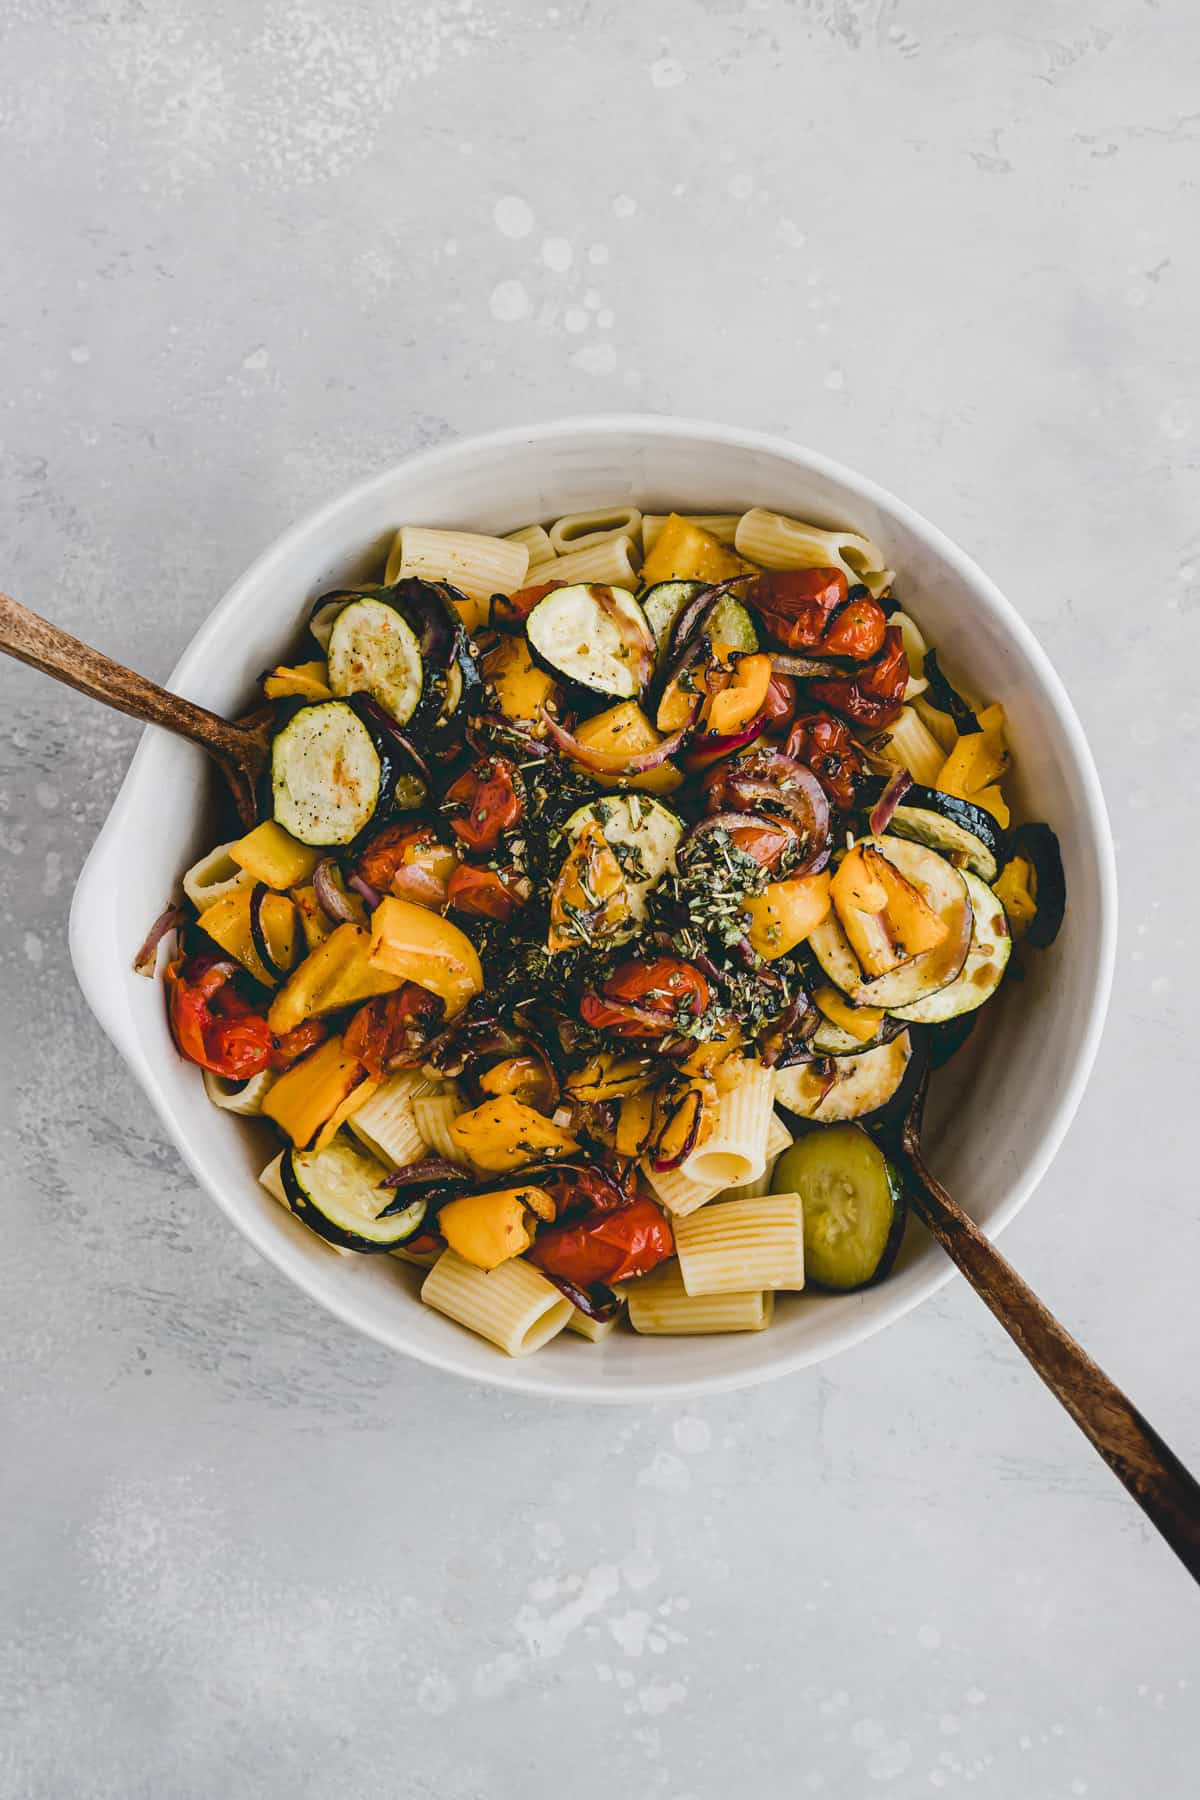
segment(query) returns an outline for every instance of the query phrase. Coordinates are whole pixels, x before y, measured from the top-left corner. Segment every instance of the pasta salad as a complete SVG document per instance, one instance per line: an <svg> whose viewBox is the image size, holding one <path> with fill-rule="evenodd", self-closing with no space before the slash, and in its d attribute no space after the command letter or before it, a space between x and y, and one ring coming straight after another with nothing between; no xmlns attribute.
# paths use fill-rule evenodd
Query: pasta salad
<svg viewBox="0 0 1200 1800"><path fill-rule="evenodd" d="M872 539L758 509L720 515L646 514L620 504L498 536L403 526L377 585L326 592L310 607L305 650L262 677L273 715L270 763L256 827L206 853L183 877L184 902L158 920L136 966L153 974L161 938L176 934L164 975L171 1033L219 1108L268 1123L277 1147L261 1178L273 1197L336 1253L390 1255L418 1269L420 1299L512 1354L527 1354L566 1328L596 1342L625 1322L639 1333L687 1334L764 1329L779 1292L851 1291L888 1274L905 1222L904 1187L886 1145L919 1071L952 1055L1007 973L1014 941L1049 944L1066 905L1061 860L1048 826L1011 824L1004 788L1010 760L1002 706L974 704L949 683Z"/></svg>

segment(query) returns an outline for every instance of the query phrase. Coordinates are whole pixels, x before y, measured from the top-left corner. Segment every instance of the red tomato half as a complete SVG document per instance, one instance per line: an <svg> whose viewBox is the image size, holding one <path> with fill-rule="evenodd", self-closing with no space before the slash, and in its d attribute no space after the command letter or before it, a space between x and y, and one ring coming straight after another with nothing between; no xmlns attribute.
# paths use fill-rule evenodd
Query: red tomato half
<svg viewBox="0 0 1200 1800"><path fill-rule="evenodd" d="M582 1223L539 1230L534 1246L527 1254L529 1260L549 1274L558 1276L583 1289L598 1283L611 1284L646 1273L674 1251L671 1227L657 1204L641 1196L622 1209L596 1215Z"/></svg>

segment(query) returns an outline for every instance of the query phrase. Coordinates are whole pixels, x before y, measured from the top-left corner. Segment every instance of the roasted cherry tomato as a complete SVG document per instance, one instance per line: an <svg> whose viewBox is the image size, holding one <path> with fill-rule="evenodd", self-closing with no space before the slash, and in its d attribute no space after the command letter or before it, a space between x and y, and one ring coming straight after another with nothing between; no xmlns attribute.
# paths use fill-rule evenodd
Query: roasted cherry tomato
<svg viewBox="0 0 1200 1800"><path fill-rule="evenodd" d="M757 609L768 631L785 648L795 651L810 651L821 643L832 615L845 604L848 596L848 581L840 569L827 567L767 572L748 585L747 596L750 604Z"/></svg>
<svg viewBox="0 0 1200 1800"><path fill-rule="evenodd" d="M356 873L380 893L396 892L418 903L438 907L445 904L447 883L457 864L458 858L453 848L441 841L432 827L425 825L392 825L384 828L370 838L356 862Z"/></svg>
<svg viewBox="0 0 1200 1800"><path fill-rule="evenodd" d="M883 647L877 656L851 678L813 681L808 691L819 703L873 729L882 729L895 720L899 714L909 677L908 661L899 627L891 626L885 629Z"/></svg>
<svg viewBox="0 0 1200 1800"><path fill-rule="evenodd" d="M540 1229L527 1259L546 1272L585 1289L601 1282L608 1285L647 1273L674 1251L672 1228L658 1206L648 1198L640 1197L614 1211L597 1213L584 1222Z"/></svg>
<svg viewBox="0 0 1200 1800"><path fill-rule="evenodd" d="M847 725L826 711L800 714L794 721L785 744L785 753L811 769L834 804L847 810L854 806L858 782L862 774L862 762Z"/></svg>
<svg viewBox="0 0 1200 1800"><path fill-rule="evenodd" d="M878 603L868 597L850 601L833 619L818 648L821 653L849 657L857 661L865 661L875 656L883 646L886 629L886 616Z"/></svg>
<svg viewBox="0 0 1200 1800"><path fill-rule="evenodd" d="M329 1036L330 1027L325 1020L312 1017L289 1031L275 1038L270 1057L270 1068L277 1073L284 1072Z"/></svg>
<svg viewBox="0 0 1200 1800"><path fill-rule="evenodd" d="M430 991L412 982L406 982L395 991L368 1001L354 1015L343 1036L343 1048L359 1060L374 1079L379 1080L396 1066L416 1066L420 1064L424 1047L443 1022L444 1002Z"/></svg>
<svg viewBox="0 0 1200 1800"><path fill-rule="evenodd" d="M224 959L202 955L168 966L166 974L170 1028L180 1052L199 1066L232 1080L246 1079L263 1071L269 1064L273 1038L265 1016L255 1011L232 984L237 979Z"/></svg>
<svg viewBox="0 0 1200 1800"><path fill-rule="evenodd" d="M524 810L519 775L515 765L506 757L493 755L464 773L448 789L446 798L451 805L463 808L463 815L451 820L452 830L469 849L479 852L488 852L494 849L504 831L509 830L519 822Z"/></svg>
<svg viewBox="0 0 1200 1800"><path fill-rule="evenodd" d="M480 869L464 863L457 868L449 881L447 895L451 907L469 915L503 921L508 920L524 901L511 880L506 880L503 873L489 869Z"/></svg>
<svg viewBox="0 0 1200 1800"><path fill-rule="evenodd" d="M729 833L731 841L755 860L762 868L770 870L777 868L785 852L798 838L799 832L783 819L759 825L733 826Z"/></svg>
<svg viewBox="0 0 1200 1800"><path fill-rule="evenodd" d="M790 677L782 674L773 674L768 689L766 699L758 715L765 734L780 733L786 729L795 713L797 698L796 682Z"/></svg>
<svg viewBox="0 0 1200 1800"><path fill-rule="evenodd" d="M698 1018L709 1005L709 985L701 971L692 964L668 955L646 960L631 960L619 966L604 983L600 994L585 994L580 1005L583 1021L599 1028L607 1028L624 1037L655 1037L669 1031L680 1012Z"/></svg>

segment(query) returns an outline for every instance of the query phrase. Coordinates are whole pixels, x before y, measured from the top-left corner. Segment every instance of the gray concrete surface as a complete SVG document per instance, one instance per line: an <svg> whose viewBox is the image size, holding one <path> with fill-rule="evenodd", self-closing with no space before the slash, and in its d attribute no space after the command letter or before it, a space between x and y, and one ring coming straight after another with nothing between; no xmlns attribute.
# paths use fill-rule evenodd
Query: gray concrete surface
<svg viewBox="0 0 1200 1800"><path fill-rule="evenodd" d="M587 409L681 410L788 432L880 477L972 549L1036 628L1069 683L1096 747L1120 842L1124 916L1113 1013L1095 1080L1051 1179L1005 1239L1008 1253L1181 1450L1199 1462L1195 1047L1200 437L1196 420L1200 15L1181 0L756 0L223 4L0 1L0 585L151 674L163 675L227 583L290 519L391 458L486 426ZM131 754L136 729L12 666L0 669L3 1180L0 1286L0 1792L9 1800L327 1798L715 1800L972 1793L981 1800L1178 1799L1196 1792L1198 1619L1192 1587L961 1284L884 1337L787 1384L685 1408L550 1411L399 1363L315 1311L242 1244L189 1180L75 992L63 930L74 877Z"/></svg>

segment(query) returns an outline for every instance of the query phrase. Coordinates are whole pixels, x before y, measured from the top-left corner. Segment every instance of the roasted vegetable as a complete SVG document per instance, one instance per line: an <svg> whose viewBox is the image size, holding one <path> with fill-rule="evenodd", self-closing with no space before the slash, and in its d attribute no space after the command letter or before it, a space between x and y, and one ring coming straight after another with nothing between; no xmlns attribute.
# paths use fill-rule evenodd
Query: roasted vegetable
<svg viewBox="0 0 1200 1800"><path fill-rule="evenodd" d="M907 880L887 857L871 844L859 843L846 853L830 885L830 896L842 929L867 977L885 975L917 955L932 950L948 936L948 928L915 885Z"/></svg>
<svg viewBox="0 0 1200 1800"><path fill-rule="evenodd" d="M284 1154L279 1174L290 1210L321 1237L337 1247L363 1253L388 1253L410 1240L422 1223L426 1207L423 1199L398 1210L390 1209L388 1191L380 1185L387 1175L382 1165L359 1146L342 1137L313 1152L294 1149Z"/></svg>
<svg viewBox="0 0 1200 1800"><path fill-rule="evenodd" d="M301 707L274 737L271 754L271 782L276 821L294 838L310 846L349 845L388 802L393 773L390 760L355 709L342 699Z"/></svg>
<svg viewBox="0 0 1200 1800"><path fill-rule="evenodd" d="M346 1052L341 1038L334 1036L325 1041L278 1078L264 1099L263 1114L272 1119L297 1147L324 1149L347 1118L370 1097L378 1084L371 1079L362 1063Z"/></svg>
<svg viewBox="0 0 1200 1800"><path fill-rule="evenodd" d="M454 1017L483 986L483 973L477 951L469 938L452 922L412 902L387 895L372 914L369 961L373 972L394 977L396 981L414 981L442 998L448 1019Z"/></svg>
<svg viewBox="0 0 1200 1800"><path fill-rule="evenodd" d="M1024 885L1035 903L1036 911L1033 920L1026 925L1025 939L1033 947L1044 948L1053 943L1062 925L1066 903L1066 888L1061 852L1057 837L1048 825L1030 822L1019 826L1010 834L1007 843L1010 858L1020 858L1031 872Z"/></svg>
<svg viewBox="0 0 1200 1800"><path fill-rule="evenodd" d="M596 582L555 589L535 605L526 622L527 639L534 658L552 677L567 684L569 689L620 699L638 699L652 680L656 653L655 639L637 600L627 590Z"/></svg>
<svg viewBox="0 0 1200 1800"><path fill-rule="evenodd" d="M707 584L721 581L745 571L749 566L739 556L706 530L677 514L670 514L662 528L654 545L641 570L642 581L647 588L666 581L697 581Z"/></svg>
<svg viewBox="0 0 1200 1800"><path fill-rule="evenodd" d="M861 1128L852 1124L838 1124L807 1133L782 1154L773 1171L772 1192L799 1194L804 1218L804 1261L807 1281L835 1291L851 1291L881 1278L888 1272L900 1247L904 1225L903 1185L898 1172Z"/></svg>
<svg viewBox="0 0 1200 1800"><path fill-rule="evenodd" d="M747 896L744 905L750 919L749 940L757 954L769 961L788 954L808 938L830 911L830 877L827 870L813 875L770 884L759 894Z"/></svg>
<svg viewBox="0 0 1200 1800"><path fill-rule="evenodd" d="M293 889L309 881L320 857L320 852L295 840L275 821L267 820L228 847L231 860L258 881L275 890Z"/></svg>
<svg viewBox="0 0 1200 1800"><path fill-rule="evenodd" d="M300 939L297 908L289 896L259 889L229 892L206 908L199 921L205 933L237 960L264 986L274 986L281 971L289 970L295 962ZM256 915L259 929L256 943L254 924Z"/></svg>
<svg viewBox="0 0 1200 1800"><path fill-rule="evenodd" d="M477 1267L489 1270L526 1251L532 1245L537 1219L553 1219L555 1211L553 1200L545 1191L533 1185L460 1196L444 1205L438 1213L438 1230L450 1248Z"/></svg>
<svg viewBox="0 0 1200 1800"><path fill-rule="evenodd" d="M170 1027L177 1047L184 1056L209 1072L234 1080L247 1079L268 1067L271 1049L271 1031L266 1019L238 991L235 966L216 956L202 955L168 965L165 972Z"/></svg>
<svg viewBox="0 0 1200 1800"><path fill-rule="evenodd" d="M538 1158L559 1154L565 1155L578 1148L577 1141L566 1132L511 1096L501 1096L489 1100L455 1119L450 1128L451 1137L466 1157L479 1169L499 1171L516 1169Z"/></svg>

